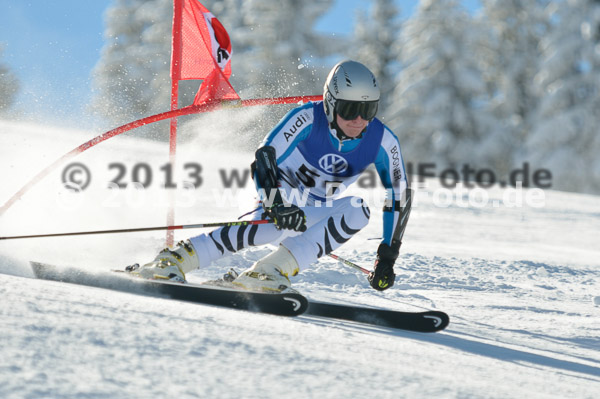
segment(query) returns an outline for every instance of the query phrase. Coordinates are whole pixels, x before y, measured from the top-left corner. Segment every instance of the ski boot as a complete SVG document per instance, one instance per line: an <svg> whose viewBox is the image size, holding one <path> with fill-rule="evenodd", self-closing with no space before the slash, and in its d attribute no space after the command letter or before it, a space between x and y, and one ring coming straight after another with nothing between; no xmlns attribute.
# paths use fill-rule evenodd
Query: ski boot
<svg viewBox="0 0 600 399"><path fill-rule="evenodd" d="M186 273L199 267L198 259L195 250L191 243L188 241L180 241L174 249L167 248L163 249L152 262L142 265L136 264L126 267L126 271L132 274L148 279L156 279L167 280L175 282L186 283L185 273Z"/></svg>
<svg viewBox="0 0 600 399"><path fill-rule="evenodd" d="M231 282L237 286L252 291L281 292L290 288L291 284L288 276L294 276L298 274L299 270L299 266L296 260L289 250L283 246L279 246L277 250L257 262L250 268L243 272Z"/></svg>

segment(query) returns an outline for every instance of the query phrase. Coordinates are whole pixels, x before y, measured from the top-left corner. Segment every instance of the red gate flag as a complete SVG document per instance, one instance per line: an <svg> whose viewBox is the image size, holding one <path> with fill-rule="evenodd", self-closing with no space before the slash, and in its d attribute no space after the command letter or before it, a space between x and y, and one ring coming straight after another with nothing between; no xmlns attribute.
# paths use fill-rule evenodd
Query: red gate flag
<svg viewBox="0 0 600 399"><path fill-rule="evenodd" d="M172 57L171 64L171 81L194 79L203 80L201 87L193 103L198 104L210 100L235 100L240 99L228 80L231 75L231 61L232 48L228 33L217 18L197 0L174 0L174 20Z"/></svg>

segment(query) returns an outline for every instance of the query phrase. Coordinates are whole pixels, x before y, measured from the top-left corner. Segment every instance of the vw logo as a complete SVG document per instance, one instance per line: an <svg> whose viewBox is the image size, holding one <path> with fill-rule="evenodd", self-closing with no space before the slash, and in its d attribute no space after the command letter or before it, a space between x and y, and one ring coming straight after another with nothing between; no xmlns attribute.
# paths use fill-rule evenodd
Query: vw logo
<svg viewBox="0 0 600 399"><path fill-rule="evenodd" d="M319 162L319 166L326 172L330 174L334 174L343 173L347 170L348 164L346 160L341 156L336 154L331 153L325 155L320 158Z"/></svg>

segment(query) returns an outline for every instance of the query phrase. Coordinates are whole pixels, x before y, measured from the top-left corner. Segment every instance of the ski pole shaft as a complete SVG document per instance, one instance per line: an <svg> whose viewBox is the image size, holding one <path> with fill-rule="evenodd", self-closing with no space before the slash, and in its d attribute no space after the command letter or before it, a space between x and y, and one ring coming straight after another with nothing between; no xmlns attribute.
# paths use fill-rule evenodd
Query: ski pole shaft
<svg viewBox="0 0 600 399"><path fill-rule="evenodd" d="M198 228L234 226L255 225L272 223L272 220L263 220L242 221L228 222L221 222L197 224L178 225L154 227L136 228L125 229L105 230L90 231L78 232L60 233L46 234L30 235L12 236L0 237L0 240L35 238L56 237L104 234L153 231L164 230L176 230Z"/></svg>
<svg viewBox="0 0 600 399"><path fill-rule="evenodd" d="M356 269L366 274L370 274L372 272L371 271L360 266L346 259L340 257L332 253L328 254L331 258L332 258L337 260L343 264Z"/></svg>

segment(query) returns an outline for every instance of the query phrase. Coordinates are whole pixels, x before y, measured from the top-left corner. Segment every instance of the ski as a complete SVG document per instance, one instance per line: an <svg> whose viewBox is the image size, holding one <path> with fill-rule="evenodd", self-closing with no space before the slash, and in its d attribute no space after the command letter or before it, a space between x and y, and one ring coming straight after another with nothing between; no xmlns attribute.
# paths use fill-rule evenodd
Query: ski
<svg viewBox="0 0 600 399"><path fill-rule="evenodd" d="M30 262L36 278L107 289L146 296L161 297L197 303L284 316L296 316L302 314L326 318L346 320L360 323L424 333L441 331L449 325L449 318L446 313L438 311L408 312L329 303L308 300L302 295L296 292L282 293L271 293L255 292L231 288L224 282L218 280L209 284L178 283L155 280L148 280L133 276L122 270L113 270L120 273L102 273L96 274L73 268L61 268L51 265L35 262Z"/></svg>
<svg viewBox="0 0 600 399"><path fill-rule="evenodd" d="M72 268L61 268L51 265L35 262L30 262L35 276L40 279L56 281L107 289L147 296L160 297L249 311L285 316L296 316L302 314L308 308L308 301L304 296L298 293L266 293L187 283L175 283L166 281L148 280L132 276L126 273L109 273L95 274Z"/></svg>
<svg viewBox="0 0 600 399"><path fill-rule="evenodd" d="M308 308L304 315L311 315L321 317L339 319L392 328L424 333L431 333L440 331L446 328L449 323L449 317L446 313L439 311L407 312L362 307L358 306L327 303L313 301L309 301Z"/></svg>

